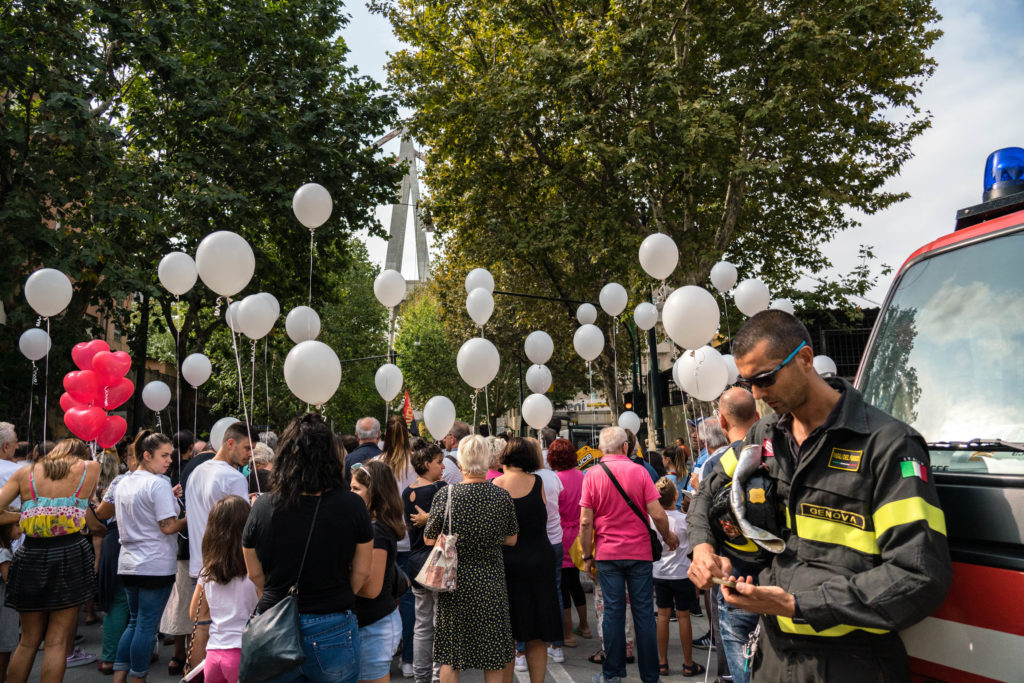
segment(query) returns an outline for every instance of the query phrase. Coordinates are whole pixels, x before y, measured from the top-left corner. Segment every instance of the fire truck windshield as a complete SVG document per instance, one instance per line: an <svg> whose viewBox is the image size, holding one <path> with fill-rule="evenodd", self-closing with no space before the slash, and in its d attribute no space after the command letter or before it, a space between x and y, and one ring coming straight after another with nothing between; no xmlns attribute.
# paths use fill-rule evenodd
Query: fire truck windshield
<svg viewBox="0 0 1024 683"><path fill-rule="evenodd" d="M868 402L915 427L928 442L970 442L977 439L1024 442L1024 230L965 245L918 261L904 271L882 315L874 340L865 353L859 386ZM1024 474L1024 452L1006 448L968 449L937 448L932 450L933 467L942 470Z"/></svg>

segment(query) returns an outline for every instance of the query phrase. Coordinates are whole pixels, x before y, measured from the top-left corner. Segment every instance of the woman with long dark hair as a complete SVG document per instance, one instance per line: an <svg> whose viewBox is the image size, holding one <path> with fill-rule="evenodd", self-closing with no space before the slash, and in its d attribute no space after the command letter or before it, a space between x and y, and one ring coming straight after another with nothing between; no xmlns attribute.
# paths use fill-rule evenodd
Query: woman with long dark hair
<svg viewBox="0 0 1024 683"><path fill-rule="evenodd" d="M346 488L343 462L330 429L321 416L309 414L293 419L280 438L270 491L256 499L241 538L247 572L261 596L256 609L261 613L279 603L298 582L298 604L305 662L299 667L276 678L276 682L305 680L354 682L358 679L359 632L355 615L355 595L369 576L373 547L373 532L369 514L362 500ZM310 540L303 565L307 536Z"/></svg>
<svg viewBox="0 0 1024 683"><path fill-rule="evenodd" d="M89 448L80 439L65 439L48 451L40 448L38 461L15 472L0 491L0 509L6 508L19 495L22 503L19 522L26 540L14 557L8 576L6 604L20 612L21 638L8 666L8 681L22 683L28 679L40 642L46 641L40 677L43 683L57 682L63 679L69 643L77 626L78 607L93 597L95 583L94 552L90 540L80 533L85 526L90 494L98 482L101 464L90 460ZM2 513L0 523L11 521L18 513Z"/></svg>
<svg viewBox="0 0 1024 683"><path fill-rule="evenodd" d="M383 451L377 459L386 464L392 472L398 496L416 479L417 474L412 464L413 441L403 417L396 414L387 420ZM402 624L402 665L403 675L407 677L413 675L413 631L415 624L415 599L410 589L400 597L399 605ZM408 576L411 547L408 534L400 533L398 537L397 552L397 564Z"/></svg>
<svg viewBox="0 0 1024 683"><path fill-rule="evenodd" d="M385 463L376 460L353 467L351 490L362 498L367 507L373 525L374 543L369 578L357 592L356 613L359 624L360 648L360 681L383 683L388 681L392 656L402 638L402 623L395 599L395 567L397 540L405 531L401 501L398 495L393 474Z"/></svg>

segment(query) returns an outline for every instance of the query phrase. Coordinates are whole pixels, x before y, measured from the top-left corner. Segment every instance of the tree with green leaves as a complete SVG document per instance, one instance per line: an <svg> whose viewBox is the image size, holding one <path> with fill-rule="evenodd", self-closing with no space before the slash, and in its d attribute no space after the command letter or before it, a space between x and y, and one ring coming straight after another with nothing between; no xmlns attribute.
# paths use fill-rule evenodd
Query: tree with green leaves
<svg viewBox="0 0 1024 683"><path fill-rule="evenodd" d="M629 0L617 2L503 3L490 0L378 0L373 6L389 18L399 39L410 46L392 56L391 80L414 111L409 127L429 151L424 178L430 189L429 213L445 252L436 269L456 282L474 265L491 268L501 289L527 289L567 299L595 299L603 283L616 280L628 288L633 302L649 299L651 282L636 265L637 248L644 237L658 230L672 236L680 247L680 262L668 285L704 284L711 266L725 255L746 276L760 276L776 294L801 299L793 285L801 274L822 272L830 265L821 247L839 232L856 227L854 211L877 212L904 198L883 188L911 155L910 145L931 120L914 102L935 64L926 52L938 37L936 11L927 0L884 0L880 2L676 2ZM823 288L809 300L817 305L844 305L846 296L865 293L872 280L857 271ZM518 303L515 311L531 310L530 324L555 332L564 327L571 305ZM530 330L515 319L496 315L493 327L508 325L522 338ZM600 362L606 384L610 379L607 353Z"/></svg>

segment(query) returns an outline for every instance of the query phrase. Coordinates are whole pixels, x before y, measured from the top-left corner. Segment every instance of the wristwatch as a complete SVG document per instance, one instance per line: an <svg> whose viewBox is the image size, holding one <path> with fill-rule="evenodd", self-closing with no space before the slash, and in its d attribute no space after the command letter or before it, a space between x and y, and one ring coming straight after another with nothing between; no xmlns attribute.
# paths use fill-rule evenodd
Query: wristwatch
<svg viewBox="0 0 1024 683"><path fill-rule="evenodd" d="M588 557L582 557L582 560L585 562L589 561L594 559L593 555Z"/></svg>

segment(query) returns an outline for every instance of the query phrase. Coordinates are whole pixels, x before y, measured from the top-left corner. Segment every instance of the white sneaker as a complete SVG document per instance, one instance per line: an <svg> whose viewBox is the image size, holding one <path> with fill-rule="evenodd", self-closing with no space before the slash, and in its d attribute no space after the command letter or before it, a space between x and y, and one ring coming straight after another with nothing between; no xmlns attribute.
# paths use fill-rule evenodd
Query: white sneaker
<svg viewBox="0 0 1024 683"><path fill-rule="evenodd" d="M401 665L402 675L405 678L410 678L414 677L414 672L412 664L404 661Z"/></svg>
<svg viewBox="0 0 1024 683"><path fill-rule="evenodd" d="M79 647L76 647L71 654L66 659L66 667L70 668L89 664L97 660L97 656L93 654L88 653Z"/></svg>
<svg viewBox="0 0 1024 683"><path fill-rule="evenodd" d="M517 653L515 659L515 666L514 664L515 671L523 672L528 671L528 667L526 658L525 654L521 654Z"/></svg>
<svg viewBox="0 0 1024 683"><path fill-rule="evenodd" d="M564 650L560 647L555 647L549 645L547 649L548 656L551 657L554 662L559 663L563 663L565 660Z"/></svg>

